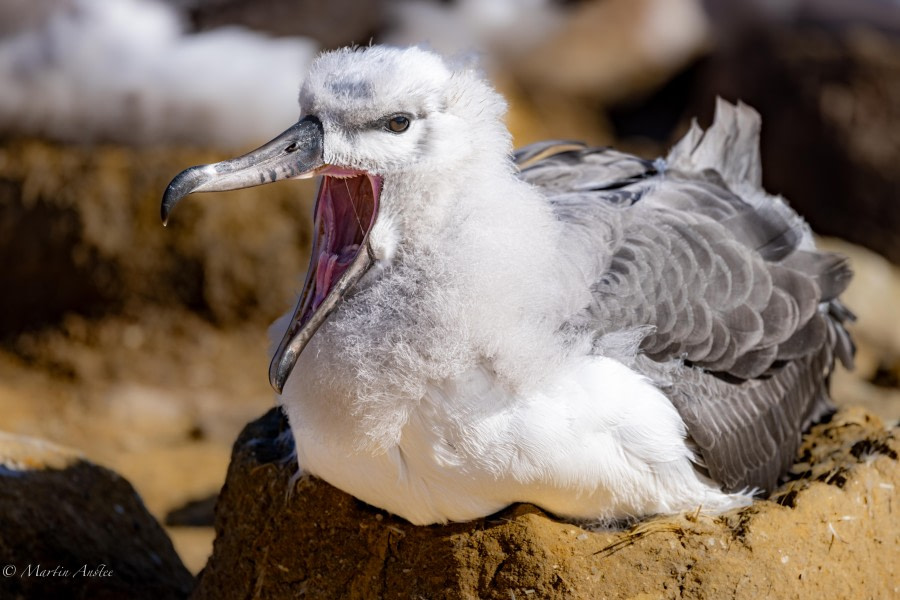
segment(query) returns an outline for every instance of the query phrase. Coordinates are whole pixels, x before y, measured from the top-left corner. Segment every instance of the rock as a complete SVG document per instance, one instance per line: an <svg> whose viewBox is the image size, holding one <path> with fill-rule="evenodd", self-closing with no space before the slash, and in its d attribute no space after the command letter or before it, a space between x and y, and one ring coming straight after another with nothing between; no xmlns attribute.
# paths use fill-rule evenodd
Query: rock
<svg viewBox="0 0 900 600"><path fill-rule="evenodd" d="M820 13L788 15L755 19L741 18L742 27L731 30L721 25L719 46L697 75L698 83L684 117L701 116L701 122L709 122L716 94L745 101L762 113L763 125L761 150L765 188L784 195L819 234L835 236L869 247L896 263L900 262L900 245L896 232L900 224L900 203L896 202L900 183L900 87L900 5L866 0L859 2L800 2L795 5L819 5ZM743 7L744 3L718 1L724 8Z"/></svg>
<svg viewBox="0 0 900 600"><path fill-rule="evenodd" d="M0 288L16 292L0 295L0 338L57 324L66 312L96 317L129 308L141 315L150 306L189 308L225 326L248 320L266 325L289 307L296 296L297 281L306 266L311 225L312 184L291 183L235 192L227 198L208 193L183 203L164 230L159 219L159 202L169 180L188 165L218 161L226 156L182 148L137 149L120 146L67 146L31 140L14 140L0 146L0 262ZM140 342L140 331L124 343Z"/></svg>
<svg viewBox="0 0 900 600"><path fill-rule="evenodd" d="M698 514L650 518L625 531L593 531L554 519L531 505L517 505L486 519L470 523L417 527L365 504L315 478L302 478L289 495L295 464L285 459L292 447L285 420L277 408L247 426L236 442L228 477L217 506L215 549L194 593L197 599L232 597L275 598L481 598L490 599L638 597L668 598L851 597L886 597L898 592L896 556L900 553L900 522L891 513L894 490L900 483L895 432L886 431L880 421L859 409L843 410L807 435L789 480L767 500L756 501L751 507L716 517Z"/></svg>
<svg viewBox="0 0 900 600"><path fill-rule="evenodd" d="M821 248L846 256L855 274L841 300L857 314L857 320L847 326L856 345L855 368L849 372L843 369L836 370L832 382L832 396L839 405L851 400L889 422L900 419L900 321L896 318L897 304L900 299L900 268L883 257L864 248L833 238L819 240L818 244Z"/></svg>
<svg viewBox="0 0 900 600"><path fill-rule="evenodd" d="M219 495L215 494L201 499L192 500L177 508L170 510L165 517L165 525L169 526L188 527L212 527L214 524L214 509Z"/></svg>
<svg viewBox="0 0 900 600"><path fill-rule="evenodd" d="M529 88L542 89L551 94L591 99L602 105L632 100L654 90L708 50L711 34L709 20L704 12L703 3L697 0L604 0L578 3L571 7L564 22L554 34L511 64Z"/></svg>
<svg viewBox="0 0 900 600"><path fill-rule="evenodd" d="M148 512L130 484L113 472L88 462L77 453L37 439L0 433L0 555L0 598L34 598L147 599L187 597L193 586L193 578L181 562L162 528Z"/></svg>
<svg viewBox="0 0 900 600"><path fill-rule="evenodd" d="M311 37L326 47L336 47L353 43L363 43L368 40L382 27L386 17L385 7L388 3L384 0L370 0L363 2L356 0L336 0L326 3L308 0L167 0L168 3L185 7L197 29L206 30L236 25L281 36L295 36L299 35Z"/></svg>

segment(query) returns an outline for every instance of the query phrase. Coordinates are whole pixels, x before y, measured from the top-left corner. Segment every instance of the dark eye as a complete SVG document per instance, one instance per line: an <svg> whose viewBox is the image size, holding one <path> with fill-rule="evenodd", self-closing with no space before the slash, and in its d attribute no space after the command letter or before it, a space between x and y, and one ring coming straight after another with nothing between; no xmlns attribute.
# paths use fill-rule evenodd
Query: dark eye
<svg viewBox="0 0 900 600"><path fill-rule="evenodd" d="M293 143L292 143L284 149L284 152L288 153L292 153L296 151L299 147L299 143L295 142Z"/></svg>
<svg viewBox="0 0 900 600"><path fill-rule="evenodd" d="M410 124L410 119L402 115L397 115L390 118L386 123L386 128L395 133L401 133L407 130Z"/></svg>

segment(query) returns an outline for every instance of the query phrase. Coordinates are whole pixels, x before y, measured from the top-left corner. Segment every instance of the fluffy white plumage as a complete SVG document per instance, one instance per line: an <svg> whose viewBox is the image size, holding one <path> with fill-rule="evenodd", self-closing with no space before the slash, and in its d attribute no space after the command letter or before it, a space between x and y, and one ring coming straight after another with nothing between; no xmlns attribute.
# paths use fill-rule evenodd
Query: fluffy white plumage
<svg viewBox="0 0 900 600"><path fill-rule="evenodd" d="M685 426L671 402L647 377L630 368L646 330L635 326L596 340L589 330L560 330L592 302L591 286L606 268L616 232L594 231L589 248L565 229L541 191L517 178L511 158L510 137L502 122L506 103L470 65L450 65L425 50L376 47L327 53L315 62L300 94L302 114L317 114L325 133L325 162L364 170L384 177L380 213L370 237L378 262L315 335L299 359L280 399L294 432L299 466L365 501L420 524L477 518L517 501L534 502L559 515L575 519L607 519L703 508L718 511L748 503L748 494L728 494L695 467L697 458L688 441ZM357 125L398 111L416 116L403 136ZM273 326L273 338L281 338L287 319Z"/></svg>

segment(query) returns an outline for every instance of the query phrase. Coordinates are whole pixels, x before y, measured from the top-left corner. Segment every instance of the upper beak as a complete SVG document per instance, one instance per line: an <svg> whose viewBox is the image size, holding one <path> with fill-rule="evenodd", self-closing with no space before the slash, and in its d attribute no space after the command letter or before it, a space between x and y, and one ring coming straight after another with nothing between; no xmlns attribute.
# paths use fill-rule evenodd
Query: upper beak
<svg viewBox="0 0 900 600"><path fill-rule="evenodd" d="M309 115L266 144L242 156L213 164L190 167L176 176L167 187L161 205L161 216L163 223L167 223L170 214L181 199L194 192L223 191L252 187L284 179L307 177L312 176L316 170L323 165L324 134L321 122L315 117Z"/></svg>

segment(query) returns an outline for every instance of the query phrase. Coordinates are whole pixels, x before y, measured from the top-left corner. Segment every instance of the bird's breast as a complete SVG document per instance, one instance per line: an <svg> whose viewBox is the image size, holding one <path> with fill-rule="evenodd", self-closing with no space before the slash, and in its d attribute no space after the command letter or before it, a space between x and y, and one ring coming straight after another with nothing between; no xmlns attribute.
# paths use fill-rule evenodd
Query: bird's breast
<svg viewBox="0 0 900 600"><path fill-rule="evenodd" d="M640 502L651 512L659 507L657 477L665 478L666 465L689 465L690 452L684 442L684 426L668 400L644 379L610 358L586 357L568 364L542 386L520 394L508 388L484 362L455 377L429 383L417 403L408 410L396 441L381 449L362 448L353 431L358 424L352 413L331 417L344 420L327 424L329 433L323 434L321 416L298 402L285 405L297 443L300 467L365 501L419 524L468 520L488 515L514 502L532 502L560 515L583 518L627 512ZM644 497L635 497L635 490L644 490Z"/></svg>

